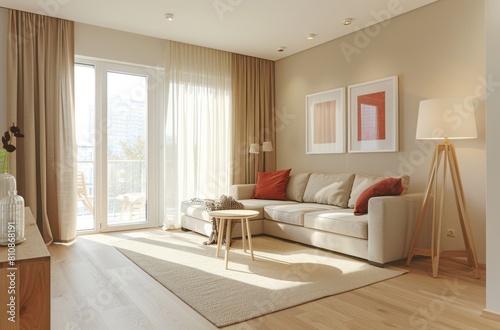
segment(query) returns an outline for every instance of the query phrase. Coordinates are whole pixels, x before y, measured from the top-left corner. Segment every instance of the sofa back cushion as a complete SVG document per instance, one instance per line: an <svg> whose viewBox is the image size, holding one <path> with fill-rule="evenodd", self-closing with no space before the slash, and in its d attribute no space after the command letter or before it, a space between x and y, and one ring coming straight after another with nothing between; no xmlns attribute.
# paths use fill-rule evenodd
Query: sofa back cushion
<svg viewBox="0 0 500 330"><path fill-rule="evenodd" d="M298 173L296 174L291 174L288 181L286 189L286 193L285 195L287 200L291 200L299 202L303 202L303 196L311 173Z"/></svg>
<svg viewBox="0 0 500 330"><path fill-rule="evenodd" d="M312 173L309 178L304 194L303 201L306 202L312 202L333 205L344 208L348 207L348 202L354 178L354 174L328 174Z"/></svg>
<svg viewBox="0 0 500 330"><path fill-rule="evenodd" d="M373 176L361 174L356 174L353 182L352 189L348 203L348 208L354 208L357 200L362 193L367 189L373 185L385 179L386 177ZM409 184L410 177L406 175L400 176L403 189L403 194L407 192Z"/></svg>

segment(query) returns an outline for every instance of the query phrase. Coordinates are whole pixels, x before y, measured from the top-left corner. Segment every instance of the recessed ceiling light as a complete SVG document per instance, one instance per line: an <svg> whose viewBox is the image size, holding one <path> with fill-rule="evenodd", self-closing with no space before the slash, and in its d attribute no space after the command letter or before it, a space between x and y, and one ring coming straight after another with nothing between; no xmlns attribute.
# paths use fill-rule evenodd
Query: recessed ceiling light
<svg viewBox="0 0 500 330"><path fill-rule="evenodd" d="M316 36L316 34L308 34L306 37L307 40L313 40Z"/></svg>
<svg viewBox="0 0 500 330"><path fill-rule="evenodd" d="M277 49L278 52L283 52L284 51L286 47L282 46L278 48Z"/></svg>
<svg viewBox="0 0 500 330"><path fill-rule="evenodd" d="M171 13L166 13L164 16L167 21L173 21L174 19L174 15Z"/></svg>
<svg viewBox="0 0 500 330"><path fill-rule="evenodd" d="M343 25L346 25L347 26L351 24L352 22L352 18L347 18L343 21Z"/></svg>

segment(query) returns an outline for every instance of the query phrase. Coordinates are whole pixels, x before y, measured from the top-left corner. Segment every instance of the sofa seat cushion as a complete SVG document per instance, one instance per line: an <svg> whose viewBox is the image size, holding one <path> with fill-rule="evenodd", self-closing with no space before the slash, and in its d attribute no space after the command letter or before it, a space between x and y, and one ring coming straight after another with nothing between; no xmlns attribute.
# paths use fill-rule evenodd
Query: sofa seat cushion
<svg viewBox="0 0 500 330"><path fill-rule="evenodd" d="M355 216L352 209L333 209L329 210L324 210L305 214L304 219L304 227L321 230L324 231L364 239L368 239L368 215Z"/></svg>
<svg viewBox="0 0 500 330"><path fill-rule="evenodd" d="M284 205L297 204L297 202L291 201L270 200L262 199L246 199L242 200L238 201L243 204L245 209L254 210L259 212L259 215L251 219L264 219L264 209L266 206L275 205Z"/></svg>
<svg viewBox="0 0 500 330"><path fill-rule="evenodd" d="M310 212L314 212L324 210L328 210L338 208L334 206L314 203L294 203L296 204L291 204L269 205L264 208L264 213L265 219L296 225L300 226L304 226L304 215Z"/></svg>
<svg viewBox="0 0 500 330"><path fill-rule="evenodd" d="M181 213L189 216L195 218L204 220L209 221L209 217L208 213L204 204L194 204L189 200L187 201L183 201L181 204Z"/></svg>
<svg viewBox="0 0 500 330"><path fill-rule="evenodd" d="M273 205L277 204L281 205L286 204L292 204L297 203L292 201L265 200L252 199L245 200L239 200L238 202L243 203L244 209L255 210L259 212L259 215L250 219L251 220L264 219L264 207L268 205ZM209 221L209 216L205 204L194 204L189 200L181 202L181 212L186 215L190 216L190 217L202 220Z"/></svg>

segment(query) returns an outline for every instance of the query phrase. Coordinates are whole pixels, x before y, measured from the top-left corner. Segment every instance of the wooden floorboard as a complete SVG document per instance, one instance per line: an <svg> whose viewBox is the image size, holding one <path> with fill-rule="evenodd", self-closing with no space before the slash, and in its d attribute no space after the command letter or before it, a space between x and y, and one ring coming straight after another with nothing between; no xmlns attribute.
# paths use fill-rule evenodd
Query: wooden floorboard
<svg viewBox="0 0 500 330"><path fill-rule="evenodd" d="M325 298L223 328L227 330L256 329L268 330L285 329L443 329L500 329L500 323L481 315L485 306L485 272L483 268L481 279L474 279L472 271L460 261L442 259L438 278L433 278L429 258L415 258L408 268L403 261L392 264L397 267L409 269L408 274L349 292ZM159 228L97 235L80 236L73 245L50 245L49 250L52 257L52 295L51 330L76 329L102 330L109 329L133 330L142 329L181 329L192 330L217 328L143 271L111 246L112 242L136 237L165 234Z"/></svg>

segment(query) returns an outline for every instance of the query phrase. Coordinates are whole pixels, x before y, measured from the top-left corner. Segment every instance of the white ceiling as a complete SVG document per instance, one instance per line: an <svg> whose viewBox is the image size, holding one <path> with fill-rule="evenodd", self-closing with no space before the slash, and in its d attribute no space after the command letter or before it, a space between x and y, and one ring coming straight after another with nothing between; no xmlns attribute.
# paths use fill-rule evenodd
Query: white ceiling
<svg viewBox="0 0 500 330"><path fill-rule="evenodd" d="M68 19L73 21L208 47L273 60L277 60L345 35L381 21L407 12L438 0L142 0L0 0L0 7L10 8ZM175 15L173 22L164 19L164 13L171 13ZM353 18L352 23L349 27L342 24L345 18ZM314 40L307 40L306 36L312 33L317 35ZM276 51L280 47L286 47L283 52Z"/></svg>

